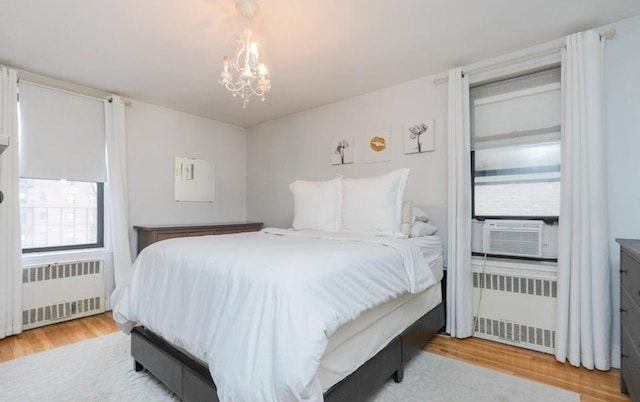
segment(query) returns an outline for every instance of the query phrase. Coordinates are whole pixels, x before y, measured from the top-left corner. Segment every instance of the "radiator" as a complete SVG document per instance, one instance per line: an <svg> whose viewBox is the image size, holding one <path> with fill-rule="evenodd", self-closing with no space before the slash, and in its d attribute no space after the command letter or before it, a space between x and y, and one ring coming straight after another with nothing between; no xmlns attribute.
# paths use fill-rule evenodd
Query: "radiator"
<svg viewBox="0 0 640 402"><path fill-rule="evenodd" d="M105 295L104 272L105 260L101 259L86 260L27 266L22 267L23 299L23 329L28 329L63 321L100 313L105 311L104 301Z"/></svg>
<svg viewBox="0 0 640 402"><path fill-rule="evenodd" d="M555 340L555 329L557 281L555 277L545 278L535 278L519 276L517 272L513 274L500 273L502 274L473 272L474 325L475 329L474 336L547 353L554 354Z"/></svg>

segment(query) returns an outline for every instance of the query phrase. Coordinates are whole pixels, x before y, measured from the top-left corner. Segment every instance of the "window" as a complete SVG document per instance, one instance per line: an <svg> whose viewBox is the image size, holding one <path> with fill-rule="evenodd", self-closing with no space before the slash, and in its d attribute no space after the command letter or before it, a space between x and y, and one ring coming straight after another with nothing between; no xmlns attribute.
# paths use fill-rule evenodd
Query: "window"
<svg viewBox="0 0 640 402"><path fill-rule="evenodd" d="M474 169L474 216L481 217L559 217L560 176L560 142L549 143L495 148L475 151L473 159Z"/></svg>
<svg viewBox="0 0 640 402"><path fill-rule="evenodd" d="M550 70L478 86L470 89L471 112L473 217L481 219L542 219L546 221L557 221L559 214L561 159L560 128L560 72L557 68Z"/></svg>
<svg viewBox="0 0 640 402"><path fill-rule="evenodd" d="M103 184L106 180L104 102L100 100L27 82L19 81L19 130L20 204L23 253L103 247L104 229L104 194Z"/></svg>
<svg viewBox="0 0 640 402"><path fill-rule="evenodd" d="M63 180L24 179L20 181L20 192L26 194L26 201L20 204L22 235L22 248L25 253L31 252L50 251L97 247L103 247L103 226L104 220L103 183L74 182ZM68 204L67 192L73 186L75 204L71 208ZM30 195L46 194L46 202Z"/></svg>

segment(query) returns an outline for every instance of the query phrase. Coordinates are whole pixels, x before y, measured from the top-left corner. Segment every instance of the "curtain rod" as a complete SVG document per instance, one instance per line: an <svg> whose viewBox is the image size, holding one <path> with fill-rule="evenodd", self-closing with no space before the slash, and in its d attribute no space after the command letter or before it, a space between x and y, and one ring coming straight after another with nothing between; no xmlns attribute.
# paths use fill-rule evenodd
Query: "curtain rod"
<svg viewBox="0 0 640 402"><path fill-rule="evenodd" d="M49 88L56 90L86 97L98 100L109 100L114 94L100 90L60 80L39 74L9 66L6 67L16 70L18 77L17 82L24 81L32 84ZM132 101L128 98L120 96L126 105L130 105Z"/></svg>
<svg viewBox="0 0 640 402"><path fill-rule="evenodd" d="M616 29L611 29L600 33L600 38L603 39L611 39L615 37L616 35ZM433 79L433 84L436 85L444 84L444 83L448 82L448 74L446 73L441 73L442 76L437 78ZM468 73L464 69L462 73L464 77L464 75ZM560 49L566 46L564 44L557 48ZM498 65L502 63L497 63Z"/></svg>
<svg viewBox="0 0 640 402"><path fill-rule="evenodd" d="M17 82L23 81L33 85L45 88L52 90L61 92L76 96L78 96L98 101L107 101L112 104L113 100L114 95L110 94L104 97L91 95L70 89L62 88L59 86L51 85L47 82L46 84L38 81L25 78L18 78ZM120 96L120 97L125 105L131 105L131 100L125 97Z"/></svg>
<svg viewBox="0 0 640 402"><path fill-rule="evenodd" d="M82 97L98 101L103 101L108 98L86 94L52 85L46 83L38 82L38 80L34 80L26 78L21 78L19 77L17 81L19 85L21 82L28 83L35 86L45 88L51 90L68 94Z"/></svg>
<svg viewBox="0 0 640 402"><path fill-rule="evenodd" d="M615 37L616 33L616 29L611 29L603 33L600 33L600 38L610 39Z"/></svg>

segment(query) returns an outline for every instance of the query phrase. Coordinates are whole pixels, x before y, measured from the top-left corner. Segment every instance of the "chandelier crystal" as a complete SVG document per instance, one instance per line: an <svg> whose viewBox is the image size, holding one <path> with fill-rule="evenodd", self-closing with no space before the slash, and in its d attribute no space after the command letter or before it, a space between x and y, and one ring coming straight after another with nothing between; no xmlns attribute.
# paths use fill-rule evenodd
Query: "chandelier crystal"
<svg viewBox="0 0 640 402"><path fill-rule="evenodd" d="M250 98L253 95L259 96L264 102L264 95L271 89L269 73L265 65L259 61L259 52L260 42L254 39L252 29L245 28L242 37L236 38L237 44L236 53L235 57L231 59L226 56L223 59L223 70L220 76L219 83L232 93L234 97L239 95L242 100L244 109ZM240 13L246 17L251 18L255 16L259 9L257 2L250 0L240 0L235 4Z"/></svg>

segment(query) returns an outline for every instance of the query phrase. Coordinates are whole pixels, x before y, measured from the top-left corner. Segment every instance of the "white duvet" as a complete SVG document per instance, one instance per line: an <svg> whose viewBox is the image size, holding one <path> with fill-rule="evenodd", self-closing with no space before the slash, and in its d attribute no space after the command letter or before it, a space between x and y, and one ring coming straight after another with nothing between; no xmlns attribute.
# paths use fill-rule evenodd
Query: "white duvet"
<svg viewBox="0 0 640 402"><path fill-rule="evenodd" d="M419 292L434 284L435 280L427 262L416 244L403 239L368 237L338 233L300 232L278 229L266 229L260 232L174 239L156 243L144 249L136 261L131 279L115 291L112 299L114 317L122 330L128 333L138 321L168 340L182 347L208 364L221 401L322 401L322 391L317 375L318 366L331 334L340 326L356 318L363 312L402 294Z"/></svg>

